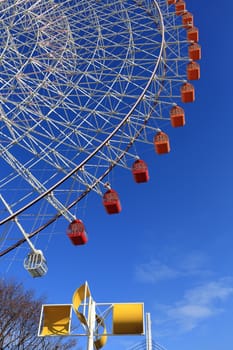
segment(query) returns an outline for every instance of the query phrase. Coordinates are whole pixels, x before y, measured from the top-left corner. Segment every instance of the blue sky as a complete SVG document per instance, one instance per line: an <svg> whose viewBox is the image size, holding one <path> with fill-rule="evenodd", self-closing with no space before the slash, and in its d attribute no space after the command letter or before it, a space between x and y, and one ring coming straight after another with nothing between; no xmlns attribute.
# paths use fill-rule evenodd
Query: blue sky
<svg viewBox="0 0 233 350"><path fill-rule="evenodd" d="M196 83L196 102L186 107L187 124L184 128L174 129L168 128L172 150L170 154L161 157L154 154L152 148L143 155L149 166L150 180L147 184L136 185L130 176L116 171L113 176L115 186L120 194L123 210L118 216L106 216L99 198L91 194L85 204L84 220L89 234L89 243L82 247L74 247L60 234L51 238L46 253L50 271L44 278L32 280L16 260L7 273L7 277L12 277L24 283L25 287L34 289L38 296L44 295L49 303L71 303L73 291L87 280L96 302L130 302L140 301L145 303L145 311L151 313L153 339L169 350L205 350L232 350L233 338L232 330L233 316L232 230L233 226L233 188L232 184L233 172L232 104L233 90L231 82L233 75L231 60L232 48L232 3L225 0L218 2L187 0L187 7L194 15L195 23L200 31L200 43L202 47L201 80ZM126 337L110 338L104 349L123 350L134 343L134 339ZM60 233L65 231L66 223L61 220Z"/></svg>

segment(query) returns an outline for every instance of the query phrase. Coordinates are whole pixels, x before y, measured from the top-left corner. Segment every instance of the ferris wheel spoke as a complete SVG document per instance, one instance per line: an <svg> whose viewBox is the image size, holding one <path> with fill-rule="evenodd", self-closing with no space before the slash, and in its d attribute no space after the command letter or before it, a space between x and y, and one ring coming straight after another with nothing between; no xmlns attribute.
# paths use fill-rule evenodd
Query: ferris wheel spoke
<svg viewBox="0 0 233 350"><path fill-rule="evenodd" d="M31 172L20 163L10 152L5 150L4 150L1 145L0 148L2 152L2 156L11 166L15 171L21 175L21 177L25 179L32 187L35 190L39 193L42 193L46 191L46 189L43 185L43 184L38 181L31 173ZM61 212L63 216L67 218L67 220L72 221L74 218L66 209L54 196L51 192L50 195L46 198L50 204L54 206L58 212ZM12 211L10 215L14 214Z"/></svg>

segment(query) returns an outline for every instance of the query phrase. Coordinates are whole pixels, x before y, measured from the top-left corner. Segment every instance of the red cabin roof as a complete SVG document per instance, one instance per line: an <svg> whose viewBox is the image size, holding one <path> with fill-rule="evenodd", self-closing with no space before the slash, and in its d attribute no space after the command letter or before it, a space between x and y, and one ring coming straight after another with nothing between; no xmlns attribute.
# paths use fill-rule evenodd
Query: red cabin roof
<svg viewBox="0 0 233 350"><path fill-rule="evenodd" d="M107 213L110 214L115 214L120 212L121 210L121 206L120 202L119 197L116 191L112 189L110 189L104 194L103 199L103 204Z"/></svg>
<svg viewBox="0 0 233 350"><path fill-rule="evenodd" d="M85 230L85 227L82 221L78 219L74 219L69 225L67 231L67 235L70 239L73 244L76 245L82 245L86 243L87 243L88 239L87 234Z"/></svg>

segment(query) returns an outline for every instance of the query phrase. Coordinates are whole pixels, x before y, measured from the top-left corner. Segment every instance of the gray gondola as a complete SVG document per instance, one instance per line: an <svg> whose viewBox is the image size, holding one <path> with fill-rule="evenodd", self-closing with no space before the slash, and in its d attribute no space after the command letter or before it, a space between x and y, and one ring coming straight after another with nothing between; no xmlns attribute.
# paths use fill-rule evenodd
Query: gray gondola
<svg viewBox="0 0 233 350"><path fill-rule="evenodd" d="M43 254L41 250L37 250L35 251L31 251L27 256L24 261L24 268L29 272L32 277L41 277L45 275L47 273L48 269L46 261Z"/></svg>

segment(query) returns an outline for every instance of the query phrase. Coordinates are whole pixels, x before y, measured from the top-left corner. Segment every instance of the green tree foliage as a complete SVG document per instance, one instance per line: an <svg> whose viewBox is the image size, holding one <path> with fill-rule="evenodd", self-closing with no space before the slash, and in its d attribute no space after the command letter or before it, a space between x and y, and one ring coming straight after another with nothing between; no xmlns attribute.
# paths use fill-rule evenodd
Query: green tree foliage
<svg viewBox="0 0 233 350"><path fill-rule="evenodd" d="M41 307L42 303L42 299L35 299L33 291L25 291L22 284L11 282L0 281L0 350L64 350L75 349L76 341L72 339L56 337L37 337L38 330Z"/></svg>

